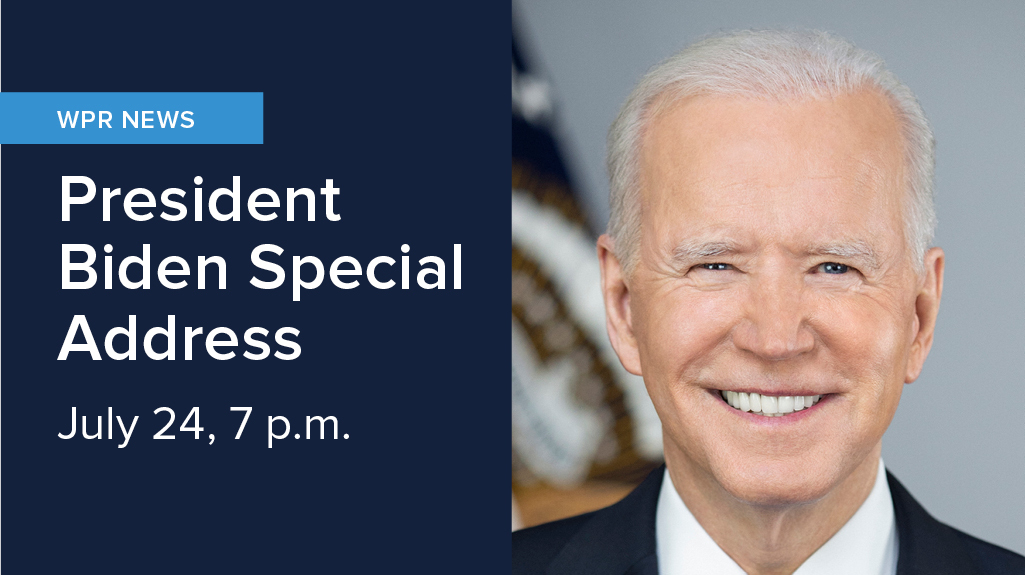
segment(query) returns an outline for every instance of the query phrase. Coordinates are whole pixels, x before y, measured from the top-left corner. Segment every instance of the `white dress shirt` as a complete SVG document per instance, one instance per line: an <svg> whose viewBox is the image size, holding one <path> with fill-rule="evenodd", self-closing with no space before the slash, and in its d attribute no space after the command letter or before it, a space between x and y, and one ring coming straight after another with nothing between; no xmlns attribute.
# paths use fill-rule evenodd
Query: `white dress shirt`
<svg viewBox="0 0 1025 575"><path fill-rule="evenodd" d="M898 548L897 534L891 497L882 460L880 460L876 481L868 497L848 522L797 569L793 575L896 575ZM657 504L656 519L656 542L660 575L744 575L744 571L718 546L696 520L680 497L666 470Z"/></svg>

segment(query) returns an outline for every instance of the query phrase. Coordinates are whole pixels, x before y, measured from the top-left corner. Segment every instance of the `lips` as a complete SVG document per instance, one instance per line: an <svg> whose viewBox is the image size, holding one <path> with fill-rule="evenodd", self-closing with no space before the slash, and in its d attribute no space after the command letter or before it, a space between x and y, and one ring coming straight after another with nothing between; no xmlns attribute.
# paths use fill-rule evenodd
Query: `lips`
<svg viewBox="0 0 1025 575"><path fill-rule="evenodd" d="M821 400L822 395L797 396L773 396L751 393L728 391L720 391L721 397L732 407L738 410L768 417L777 417L812 407Z"/></svg>

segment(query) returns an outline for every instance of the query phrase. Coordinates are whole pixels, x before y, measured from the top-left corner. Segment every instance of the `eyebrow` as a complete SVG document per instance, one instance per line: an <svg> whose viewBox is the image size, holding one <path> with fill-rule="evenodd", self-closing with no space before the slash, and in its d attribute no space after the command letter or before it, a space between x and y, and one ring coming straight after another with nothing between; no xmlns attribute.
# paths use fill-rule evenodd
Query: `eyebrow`
<svg viewBox="0 0 1025 575"><path fill-rule="evenodd" d="M672 256L672 261L687 261L693 259L718 256L738 251L736 243L729 240L723 241L693 242L685 242L677 246L673 249Z"/></svg>
<svg viewBox="0 0 1025 575"><path fill-rule="evenodd" d="M731 240L709 241L695 241L691 240L679 244L671 251L669 262L672 267L678 270L684 270L690 267L693 261L701 259L735 253L739 251L737 243Z"/></svg>
<svg viewBox="0 0 1025 575"><path fill-rule="evenodd" d="M867 267L871 269L877 269L880 265L880 258L870 244L861 240L853 240L823 245L814 247L808 250L808 255L833 256L846 259L859 260L862 267Z"/></svg>
<svg viewBox="0 0 1025 575"><path fill-rule="evenodd" d="M868 242L860 240L850 240L809 247L804 255L817 256L831 256L851 260L858 260L859 266L876 270L880 265L880 259L877 253ZM736 253L740 251L739 246L734 240L720 240L718 241L686 241L676 246L672 251L670 258L671 263L678 268L695 260L700 259Z"/></svg>

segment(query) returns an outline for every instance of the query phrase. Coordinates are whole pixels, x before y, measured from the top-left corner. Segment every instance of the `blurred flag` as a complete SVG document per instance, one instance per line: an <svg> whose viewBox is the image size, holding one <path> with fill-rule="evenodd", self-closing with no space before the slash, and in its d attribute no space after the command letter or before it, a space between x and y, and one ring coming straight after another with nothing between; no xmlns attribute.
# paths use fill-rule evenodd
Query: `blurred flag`
<svg viewBox="0 0 1025 575"><path fill-rule="evenodd" d="M627 374L617 359L606 335L594 231L589 228L551 130L554 109L550 85L529 70L513 38L512 54L512 481L524 526L555 517L536 517L530 497L545 486L589 492L588 485L600 481L607 499L609 482L635 483L661 460L661 427L640 378ZM570 507L567 513L585 510Z"/></svg>

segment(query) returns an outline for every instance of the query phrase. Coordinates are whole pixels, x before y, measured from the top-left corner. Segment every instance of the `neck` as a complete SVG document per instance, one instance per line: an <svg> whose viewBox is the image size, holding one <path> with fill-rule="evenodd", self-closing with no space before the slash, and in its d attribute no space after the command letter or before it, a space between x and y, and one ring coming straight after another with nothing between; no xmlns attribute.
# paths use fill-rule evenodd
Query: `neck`
<svg viewBox="0 0 1025 575"><path fill-rule="evenodd" d="M667 450L666 463L673 485L694 517L710 536L748 575L790 575L820 547L842 528L866 500L875 483L881 451L881 442L852 472L824 496L812 502L768 505L745 502L731 495L709 474L692 465L684 455Z"/></svg>

